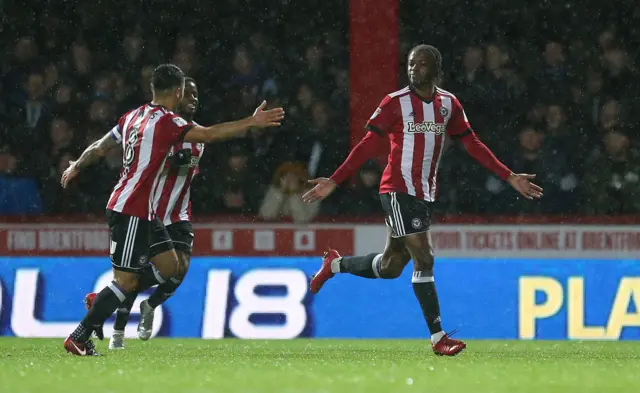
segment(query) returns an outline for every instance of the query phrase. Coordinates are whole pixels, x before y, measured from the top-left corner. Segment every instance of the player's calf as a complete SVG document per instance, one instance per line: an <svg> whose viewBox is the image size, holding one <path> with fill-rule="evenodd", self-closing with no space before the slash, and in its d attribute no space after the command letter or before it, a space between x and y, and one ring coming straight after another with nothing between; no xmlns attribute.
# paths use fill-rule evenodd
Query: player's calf
<svg viewBox="0 0 640 393"><path fill-rule="evenodd" d="M95 299L98 294L96 293L90 293L86 295L83 301L87 310L90 310L94 303ZM102 341L104 338L103 325L94 327L94 333L98 339Z"/></svg>
<svg viewBox="0 0 640 393"><path fill-rule="evenodd" d="M178 275L165 280L157 276L158 281L162 281L147 300L141 303L141 318L137 330L138 334L138 338L144 341L150 339L152 332L155 308L162 304L172 296L181 284L188 269L189 263L189 255L180 251L178 254L179 258Z"/></svg>

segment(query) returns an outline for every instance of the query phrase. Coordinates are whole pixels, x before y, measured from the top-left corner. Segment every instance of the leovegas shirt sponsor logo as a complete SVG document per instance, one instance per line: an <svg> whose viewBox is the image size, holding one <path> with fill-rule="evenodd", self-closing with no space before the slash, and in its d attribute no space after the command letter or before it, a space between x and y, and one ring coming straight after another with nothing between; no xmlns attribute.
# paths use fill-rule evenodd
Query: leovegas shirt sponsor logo
<svg viewBox="0 0 640 393"><path fill-rule="evenodd" d="M433 133L436 135L443 135L446 131L446 124L442 123L427 122L419 123L411 122L407 122L407 131L410 133Z"/></svg>

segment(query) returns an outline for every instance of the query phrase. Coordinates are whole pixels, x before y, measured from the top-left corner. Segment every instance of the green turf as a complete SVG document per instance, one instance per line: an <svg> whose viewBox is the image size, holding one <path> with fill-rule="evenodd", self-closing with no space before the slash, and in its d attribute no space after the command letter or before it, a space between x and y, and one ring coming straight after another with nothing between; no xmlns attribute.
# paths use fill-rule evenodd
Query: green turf
<svg viewBox="0 0 640 393"><path fill-rule="evenodd" d="M154 339L146 343L128 339L126 350L117 352L106 351L106 341L97 345L107 356L95 358L78 358L64 353L61 340L0 338L0 392L68 393L73 392L101 393L108 392L164 393L191 392L433 392L441 393L500 392L578 392L619 393L640 391L640 342L547 342L471 341L467 351L454 358L435 357L423 341L319 340L270 341Z"/></svg>

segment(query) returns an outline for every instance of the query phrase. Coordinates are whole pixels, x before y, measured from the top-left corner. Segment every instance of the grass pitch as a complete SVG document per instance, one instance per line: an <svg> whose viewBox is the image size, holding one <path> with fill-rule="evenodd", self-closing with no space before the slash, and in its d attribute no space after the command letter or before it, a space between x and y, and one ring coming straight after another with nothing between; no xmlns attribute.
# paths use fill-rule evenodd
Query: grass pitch
<svg viewBox="0 0 640 393"><path fill-rule="evenodd" d="M21 339L0 337L0 392L22 393L123 392L149 393L210 392L346 392L435 392L440 393L493 392L563 392L617 392L640 392L640 342L547 342L471 341L467 350L455 358L434 357L425 341L328 340L258 341L225 340L213 341L190 339L153 339L147 343L128 339L125 351L114 352L106 350L107 340L96 345L106 356L89 358L72 357L64 352L61 339Z"/></svg>

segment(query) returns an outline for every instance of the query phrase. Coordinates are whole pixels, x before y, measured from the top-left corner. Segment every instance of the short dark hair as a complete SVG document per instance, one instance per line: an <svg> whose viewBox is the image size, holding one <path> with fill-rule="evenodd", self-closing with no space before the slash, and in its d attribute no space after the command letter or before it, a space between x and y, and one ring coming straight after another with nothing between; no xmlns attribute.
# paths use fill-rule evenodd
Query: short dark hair
<svg viewBox="0 0 640 393"><path fill-rule="evenodd" d="M161 91L181 87L185 79L184 73L178 66L171 64L162 64L154 69L151 80L152 87L154 91Z"/></svg>

